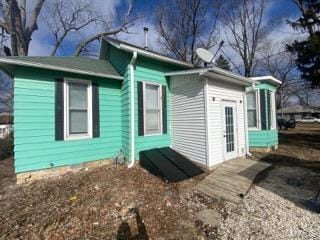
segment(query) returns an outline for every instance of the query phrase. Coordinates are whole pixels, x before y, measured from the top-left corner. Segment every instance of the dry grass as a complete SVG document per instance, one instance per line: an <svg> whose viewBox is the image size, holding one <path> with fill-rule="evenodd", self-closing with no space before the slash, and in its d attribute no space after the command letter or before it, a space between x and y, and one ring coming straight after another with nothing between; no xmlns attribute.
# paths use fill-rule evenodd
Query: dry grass
<svg viewBox="0 0 320 240"><path fill-rule="evenodd" d="M129 170L125 167L109 165L92 170L66 175L60 178L37 181L28 186L14 186L13 162L10 158L0 162L0 239L140 239L197 239L203 236L208 239L257 239L290 239L295 232L299 237L308 239L316 234L320 234L320 230L315 227L311 230L306 222L320 223L320 219L305 205L305 201L314 196L315 192L319 187L320 177L320 127L303 126L279 133L281 143L278 150L272 154L256 156L273 164L273 167L259 176L255 186L237 209L230 210L222 201L214 199L192 192L192 187L204 177L204 175L178 184L168 184L153 176L137 166ZM218 228L213 229L194 222L194 216L197 211L208 208L214 209L222 214L224 220Z"/></svg>
<svg viewBox="0 0 320 240"><path fill-rule="evenodd" d="M188 215L179 203L179 192L176 185L165 183L138 167L129 170L122 166L105 166L94 170L66 175L58 179L52 179L39 181L27 186L8 186L0 191L0 239L15 239L19 238L30 239L147 239L195 239L198 233Z"/></svg>

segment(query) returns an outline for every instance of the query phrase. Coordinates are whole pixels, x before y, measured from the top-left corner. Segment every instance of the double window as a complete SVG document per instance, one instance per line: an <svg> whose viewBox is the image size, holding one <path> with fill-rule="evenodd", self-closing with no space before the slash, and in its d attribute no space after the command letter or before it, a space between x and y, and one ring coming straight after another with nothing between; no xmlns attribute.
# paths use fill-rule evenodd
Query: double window
<svg viewBox="0 0 320 240"><path fill-rule="evenodd" d="M162 133L162 103L161 99L162 93L161 85L157 84L144 82L143 86L144 92L144 98L143 96L144 102L144 131L145 135L159 134Z"/></svg>
<svg viewBox="0 0 320 240"><path fill-rule="evenodd" d="M258 116L257 99L258 99L257 95L257 91L252 91L247 93L247 109L248 127L251 128L258 128Z"/></svg>
<svg viewBox="0 0 320 240"><path fill-rule="evenodd" d="M92 93L91 82L87 81L79 80L72 80L66 79L64 86L64 97L65 101L64 112L65 119L64 120L64 131L66 140L71 139L77 139L88 138L92 137Z"/></svg>

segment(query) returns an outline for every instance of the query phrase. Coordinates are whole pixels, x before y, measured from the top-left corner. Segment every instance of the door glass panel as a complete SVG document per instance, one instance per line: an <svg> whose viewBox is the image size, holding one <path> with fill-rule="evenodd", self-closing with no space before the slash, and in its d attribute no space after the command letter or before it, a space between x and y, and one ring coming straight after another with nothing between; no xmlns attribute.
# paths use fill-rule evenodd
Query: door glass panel
<svg viewBox="0 0 320 240"><path fill-rule="evenodd" d="M227 153L235 151L234 150L234 130L233 117L234 119L233 112L233 108L231 107L225 107L225 119L226 143L226 149Z"/></svg>

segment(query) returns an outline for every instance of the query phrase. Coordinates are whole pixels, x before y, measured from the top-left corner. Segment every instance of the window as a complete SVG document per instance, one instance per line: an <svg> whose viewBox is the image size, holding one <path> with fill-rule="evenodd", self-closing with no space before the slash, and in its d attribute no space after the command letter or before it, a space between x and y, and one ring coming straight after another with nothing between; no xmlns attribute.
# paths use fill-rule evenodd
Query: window
<svg viewBox="0 0 320 240"><path fill-rule="evenodd" d="M92 92L91 83L87 81L73 80L65 80L65 97L64 95L65 103L65 139L79 139L92 137Z"/></svg>
<svg viewBox="0 0 320 240"><path fill-rule="evenodd" d="M275 93L271 91L269 91L270 97L270 102L267 104L270 104L270 114L269 112L270 116L270 127L271 129L275 129L276 127L276 112L275 108L276 110L275 103Z"/></svg>
<svg viewBox="0 0 320 240"><path fill-rule="evenodd" d="M252 91L247 93L247 109L248 127L251 128L256 128L258 127L257 120L257 91Z"/></svg>
<svg viewBox="0 0 320 240"><path fill-rule="evenodd" d="M162 114L161 106L162 108L161 99L161 85L156 84L144 83L144 127L144 131L146 135L156 134L160 134L162 131Z"/></svg>

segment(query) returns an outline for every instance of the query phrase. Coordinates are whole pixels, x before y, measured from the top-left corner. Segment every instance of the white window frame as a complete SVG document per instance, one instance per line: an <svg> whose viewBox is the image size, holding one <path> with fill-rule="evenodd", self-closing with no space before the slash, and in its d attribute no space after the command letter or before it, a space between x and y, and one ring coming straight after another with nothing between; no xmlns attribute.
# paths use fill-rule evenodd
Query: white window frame
<svg viewBox="0 0 320 240"><path fill-rule="evenodd" d="M249 127L249 124L248 126L248 130L260 130L261 124L260 118L261 120L260 113L260 94L259 89L256 89L252 90L246 93L253 92L255 92L256 98L256 127ZM247 119L248 117L248 99L247 102L247 110L246 108L247 114ZM248 118L247 121L248 123ZM247 97L246 98L247 100Z"/></svg>
<svg viewBox="0 0 320 240"><path fill-rule="evenodd" d="M272 111L272 114L270 118L271 120L270 129L274 130L275 129L277 128L276 123L276 112L275 95L275 91L271 91L270 89L270 99ZM270 111L269 115L271 113L271 109Z"/></svg>
<svg viewBox="0 0 320 240"><path fill-rule="evenodd" d="M143 102L144 126L144 136L149 136L162 135L163 129L163 119L162 113L163 109L162 102L162 85L158 83L153 82L143 81ZM159 116L160 125L159 123L160 129L159 127L159 132L153 133L148 133L146 127L146 115L147 117L146 110L146 90L145 92L146 85L149 85L158 86L159 92L158 90L159 107L160 111Z"/></svg>
<svg viewBox="0 0 320 240"><path fill-rule="evenodd" d="M92 85L91 81L86 80L69 78L65 78L64 81L64 140L74 140L87 139L92 138L92 128L93 130L92 121ZM69 123L70 125L69 116L69 83L77 83L86 84L88 85L87 92L87 118L88 118L87 122L88 126L87 125L88 133L84 134L70 134L70 128Z"/></svg>

